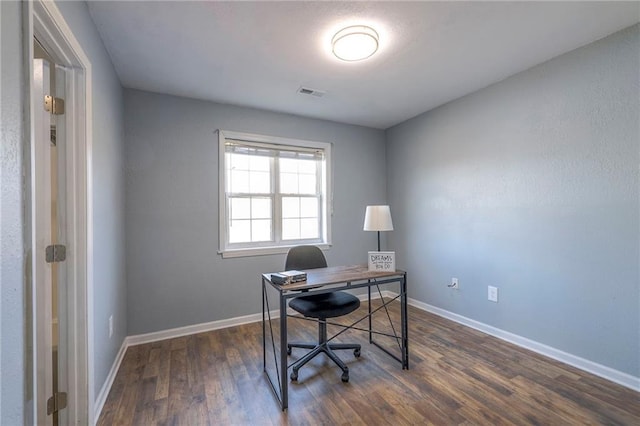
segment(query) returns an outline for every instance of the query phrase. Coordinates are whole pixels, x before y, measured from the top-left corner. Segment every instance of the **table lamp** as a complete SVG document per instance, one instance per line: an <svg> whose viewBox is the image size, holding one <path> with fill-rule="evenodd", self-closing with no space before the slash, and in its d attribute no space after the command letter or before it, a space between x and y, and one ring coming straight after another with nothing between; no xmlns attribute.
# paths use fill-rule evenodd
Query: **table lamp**
<svg viewBox="0 0 640 426"><path fill-rule="evenodd" d="M390 231L394 229L390 212L390 207L387 205L372 205L366 207L365 219L364 220L364 231L378 231L378 251L380 251L380 231Z"/></svg>

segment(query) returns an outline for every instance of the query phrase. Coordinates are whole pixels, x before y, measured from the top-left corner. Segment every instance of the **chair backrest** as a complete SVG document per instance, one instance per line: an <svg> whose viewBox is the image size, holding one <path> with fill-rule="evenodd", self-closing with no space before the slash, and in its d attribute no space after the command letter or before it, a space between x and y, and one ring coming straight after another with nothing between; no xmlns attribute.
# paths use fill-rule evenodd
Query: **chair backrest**
<svg viewBox="0 0 640 426"><path fill-rule="evenodd" d="M285 265L285 270L299 270L320 268L327 267L327 263L324 255L320 249L317 246L307 245L297 246L290 249L287 255Z"/></svg>

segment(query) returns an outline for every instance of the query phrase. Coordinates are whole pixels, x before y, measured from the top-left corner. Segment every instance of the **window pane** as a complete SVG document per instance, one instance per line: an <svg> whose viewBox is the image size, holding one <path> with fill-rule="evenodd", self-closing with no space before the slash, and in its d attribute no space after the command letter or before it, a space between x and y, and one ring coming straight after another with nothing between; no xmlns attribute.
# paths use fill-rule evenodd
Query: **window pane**
<svg viewBox="0 0 640 426"><path fill-rule="evenodd" d="M286 173L296 173L298 172L298 168L297 159L281 158L280 157L279 162L280 171Z"/></svg>
<svg viewBox="0 0 640 426"><path fill-rule="evenodd" d="M232 220L229 232L229 243L241 243L250 242L251 233L250 230L250 220Z"/></svg>
<svg viewBox="0 0 640 426"><path fill-rule="evenodd" d="M316 163L315 161L307 160L298 160L298 172L301 173L307 174L311 174L315 175L316 173Z"/></svg>
<svg viewBox="0 0 640 426"><path fill-rule="evenodd" d="M298 175L291 173L280 173L280 192L284 194L298 194Z"/></svg>
<svg viewBox="0 0 640 426"><path fill-rule="evenodd" d="M299 177L299 193L304 194L316 194L316 175L305 175L301 174Z"/></svg>
<svg viewBox="0 0 640 426"><path fill-rule="evenodd" d="M230 153L225 153L225 193L229 193L231 190L231 170L232 154Z"/></svg>
<svg viewBox="0 0 640 426"><path fill-rule="evenodd" d="M237 154L233 153L229 154L231 158L230 168L233 170L249 170L249 155Z"/></svg>
<svg viewBox="0 0 640 426"><path fill-rule="evenodd" d="M318 238L318 223L317 219L302 219L300 222L301 231L300 232L300 238Z"/></svg>
<svg viewBox="0 0 640 426"><path fill-rule="evenodd" d="M249 219L251 216L251 206L250 199L246 198L231 198L230 201L230 215L231 219Z"/></svg>
<svg viewBox="0 0 640 426"><path fill-rule="evenodd" d="M282 239L287 240L300 239L300 219L283 219L282 224L283 224L282 229Z"/></svg>
<svg viewBox="0 0 640 426"><path fill-rule="evenodd" d="M252 228L251 233L253 242L264 241L268 241L272 240L271 233L271 220L252 220Z"/></svg>
<svg viewBox="0 0 640 426"><path fill-rule="evenodd" d="M267 198L252 198L251 209L251 215L253 219L271 219L271 199Z"/></svg>
<svg viewBox="0 0 640 426"><path fill-rule="evenodd" d="M318 218L318 199L305 197L300 199L300 217L313 218Z"/></svg>
<svg viewBox="0 0 640 426"><path fill-rule="evenodd" d="M300 199L297 197L282 197L282 218L300 218Z"/></svg>
<svg viewBox="0 0 640 426"><path fill-rule="evenodd" d="M249 193L249 176L248 172L244 171L232 170L231 175L231 193Z"/></svg>
<svg viewBox="0 0 640 426"><path fill-rule="evenodd" d="M271 192L271 181L269 172L257 172L251 171L249 175L250 175L250 193L256 193L267 194Z"/></svg>
<svg viewBox="0 0 640 426"><path fill-rule="evenodd" d="M266 156L257 156L255 155L250 157L249 161L250 169L254 171L263 171L270 172L270 158Z"/></svg>

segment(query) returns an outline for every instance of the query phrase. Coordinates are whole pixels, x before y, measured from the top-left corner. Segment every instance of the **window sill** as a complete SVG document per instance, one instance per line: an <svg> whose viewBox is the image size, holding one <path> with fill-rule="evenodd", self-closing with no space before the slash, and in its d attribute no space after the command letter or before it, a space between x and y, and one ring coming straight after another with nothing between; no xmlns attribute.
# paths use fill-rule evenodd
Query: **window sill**
<svg viewBox="0 0 640 426"><path fill-rule="evenodd" d="M229 250L221 251L217 252L224 258L228 258L247 257L268 255L285 254L293 247L298 246L297 245L286 246L270 247L248 248ZM320 243L316 244L312 244L323 250L327 250L331 247L331 243Z"/></svg>

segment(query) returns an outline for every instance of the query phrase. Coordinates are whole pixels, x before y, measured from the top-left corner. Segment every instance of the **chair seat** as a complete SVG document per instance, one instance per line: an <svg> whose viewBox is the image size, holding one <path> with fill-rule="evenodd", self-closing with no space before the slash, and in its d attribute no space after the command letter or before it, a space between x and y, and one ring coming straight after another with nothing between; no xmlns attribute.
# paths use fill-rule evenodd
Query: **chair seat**
<svg viewBox="0 0 640 426"><path fill-rule="evenodd" d="M319 295L307 296L303 296L292 299L289 304L290 307L305 316L308 317L323 319L342 316L351 313L360 307L360 300L355 296L345 292L339 291Z"/></svg>

